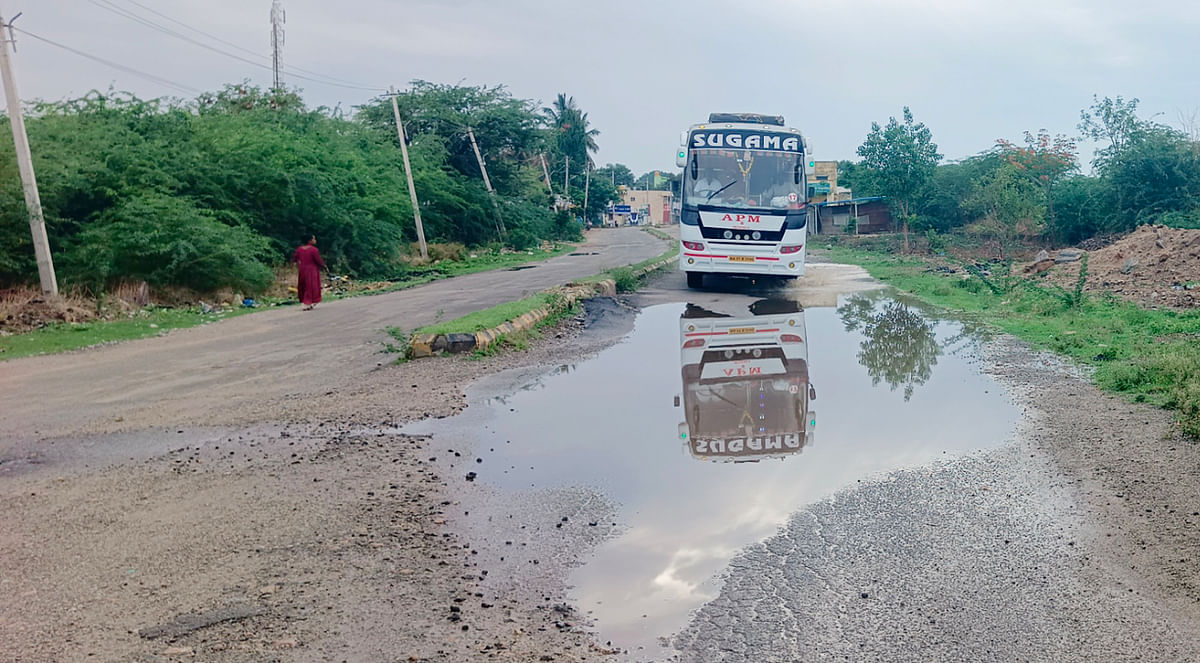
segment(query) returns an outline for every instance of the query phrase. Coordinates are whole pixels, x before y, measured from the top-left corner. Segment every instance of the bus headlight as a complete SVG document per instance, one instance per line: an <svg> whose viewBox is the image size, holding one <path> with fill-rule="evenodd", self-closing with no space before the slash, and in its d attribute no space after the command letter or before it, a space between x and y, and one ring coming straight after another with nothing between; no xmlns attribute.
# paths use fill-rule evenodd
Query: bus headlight
<svg viewBox="0 0 1200 663"><path fill-rule="evenodd" d="M754 231L751 236L753 240L759 240L761 237L761 233L758 231Z"/></svg>
<svg viewBox="0 0 1200 663"><path fill-rule="evenodd" d="M724 233L724 238L726 239L730 239L734 236L733 235L732 231L728 230L727 229Z"/></svg>

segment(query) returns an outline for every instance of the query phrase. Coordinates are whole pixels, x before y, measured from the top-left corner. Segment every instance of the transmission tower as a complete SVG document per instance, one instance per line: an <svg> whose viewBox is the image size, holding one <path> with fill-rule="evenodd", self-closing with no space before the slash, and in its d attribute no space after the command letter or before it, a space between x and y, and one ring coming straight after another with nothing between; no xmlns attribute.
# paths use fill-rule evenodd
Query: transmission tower
<svg viewBox="0 0 1200 663"><path fill-rule="evenodd" d="M274 74L273 89L278 90L283 88L282 71L282 51L284 43L284 24L286 20L286 16L280 0L273 0L270 16L271 22L271 40L273 59L273 70Z"/></svg>

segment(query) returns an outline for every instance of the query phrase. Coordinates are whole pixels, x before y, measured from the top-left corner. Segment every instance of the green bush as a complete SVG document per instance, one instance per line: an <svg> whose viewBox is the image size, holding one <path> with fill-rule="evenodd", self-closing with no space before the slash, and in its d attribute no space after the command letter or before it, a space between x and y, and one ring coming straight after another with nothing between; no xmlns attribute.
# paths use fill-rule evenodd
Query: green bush
<svg viewBox="0 0 1200 663"><path fill-rule="evenodd" d="M98 291L115 281L123 279L143 280L154 286L181 286L200 291L209 291L225 287L254 292L264 290L274 277L270 265L276 256L268 240L244 227L226 225L217 220L211 211L199 208L190 200L152 193L134 197L103 213L98 220L76 236L61 260L63 283L77 283Z"/></svg>
<svg viewBox="0 0 1200 663"><path fill-rule="evenodd" d="M553 226L550 236L554 239L569 241L578 241L583 239L582 227L569 212L564 210L555 213Z"/></svg>
<svg viewBox="0 0 1200 663"><path fill-rule="evenodd" d="M100 290L118 281L147 277L153 282L205 289L204 281L249 288L262 281L262 266L281 264L308 235L315 234L330 270L360 278L391 278L404 271L408 245L418 240L389 98L379 97L360 107L351 120L335 109L308 109L294 92L266 91L244 83L190 101L144 101L126 94L93 92L79 99L32 103L27 121L50 239L64 279ZM572 218L555 219L536 167L522 156L544 149L541 105L512 97L505 89L414 84L414 92L401 98L402 110L412 118L410 156L427 241L453 246L433 259L456 260L470 248L502 240L494 203L498 201L511 247L531 249L546 239L578 239L580 230ZM0 116L0 287L37 281L37 274L8 120ZM483 185L473 150L460 128L471 118L478 142L489 158L488 169L498 193L495 201Z"/></svg>
<svg viewBox="0 0 1200 663"><path fill-rule="evenodd" d="M631 268L623 267L612 270L611 274L618 292L633 292L637 290L640 284L639 280Z"/></svg>
<svg viewBox="0 0 1200 663"><path fill-rule="evenodd" d="M1163 214L1158 220L1159 223L1173 228L1186 229L1200 229L1200 208L1184 212L1168 212Z"/></svg>

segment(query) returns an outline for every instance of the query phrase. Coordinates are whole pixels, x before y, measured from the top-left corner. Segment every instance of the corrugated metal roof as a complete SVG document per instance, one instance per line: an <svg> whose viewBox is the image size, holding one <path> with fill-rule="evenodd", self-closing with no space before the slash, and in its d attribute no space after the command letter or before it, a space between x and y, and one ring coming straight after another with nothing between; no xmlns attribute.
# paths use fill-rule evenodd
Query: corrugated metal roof
<svg viewBox="0 0 1200 663"><path fill-rule="evenodd" d="M874 196L872 197L863 197L840 201L825 201L814 203L814 206L824 206L822 207L858 204L862 204L868 202L873 202L885 200L887 196Z"/></svg>

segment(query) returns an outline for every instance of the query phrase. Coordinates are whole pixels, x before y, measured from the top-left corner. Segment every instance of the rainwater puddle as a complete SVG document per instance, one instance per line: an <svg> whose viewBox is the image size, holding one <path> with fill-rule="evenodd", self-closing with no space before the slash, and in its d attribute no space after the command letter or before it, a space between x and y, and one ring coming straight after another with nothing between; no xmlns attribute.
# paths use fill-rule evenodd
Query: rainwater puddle
<svg viewBox="0 0 1200 663"><path fill-rule="evenodd" d="M791 301L736 298L718 310L680 303L651 306L640 313L630 336L592 359L521 382L508 393L473 402L466 416L422 426L428 431L472 438L486 461L477 467L480 481L513 493L579 486L596 489L619 506L617 535L601 544L568 578L576 605L594 618L600 641L632 651L637 658L657 656L662 639L683 628L691 612L718 594L721 571L741 548L772 536L794 511L874 475L1003 444L1019 416L1000 385L981 372L974 340L959 322L934 320L917 309L878 292L839 298L837 307L801 309Z"/></svg>

